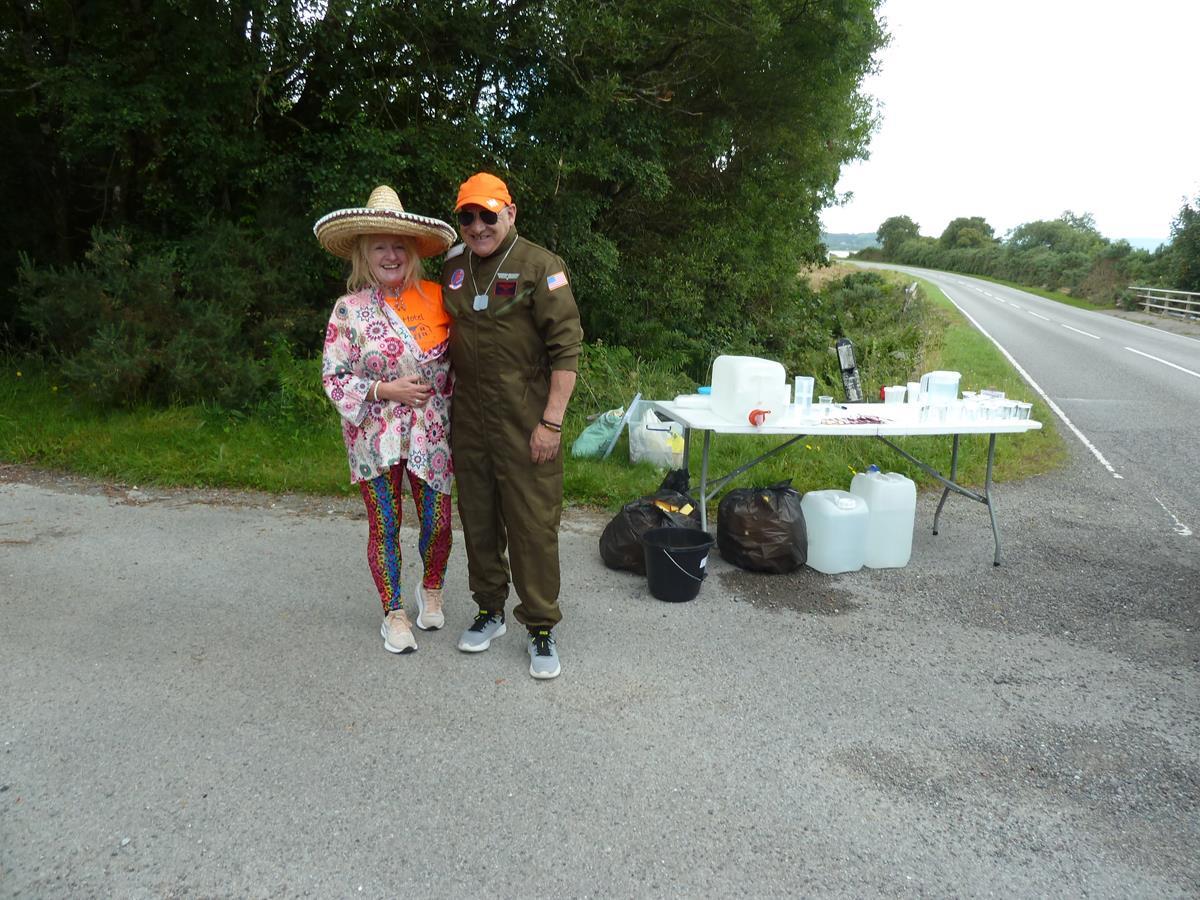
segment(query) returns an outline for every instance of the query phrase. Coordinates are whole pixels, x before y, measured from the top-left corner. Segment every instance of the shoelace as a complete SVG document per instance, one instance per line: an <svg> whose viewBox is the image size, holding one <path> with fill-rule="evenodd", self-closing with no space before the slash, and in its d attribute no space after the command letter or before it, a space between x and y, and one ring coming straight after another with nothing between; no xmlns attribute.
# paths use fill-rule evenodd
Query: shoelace
<svg viewBox="0 0 1200 900"><path fill-rule="evenodd" d="M476 632L480 632L494 619L498 619L499 615L497 613L481 610L477 613L474 621L468 630Z"/></svg>
<svg viewBox="0 0 1200 900"><path fill-rule="evenodd" d="M542 656L551 656L554 639L549 631L540 631L530 634L530 638L533 643L535 651L535 655Z"/></svg>

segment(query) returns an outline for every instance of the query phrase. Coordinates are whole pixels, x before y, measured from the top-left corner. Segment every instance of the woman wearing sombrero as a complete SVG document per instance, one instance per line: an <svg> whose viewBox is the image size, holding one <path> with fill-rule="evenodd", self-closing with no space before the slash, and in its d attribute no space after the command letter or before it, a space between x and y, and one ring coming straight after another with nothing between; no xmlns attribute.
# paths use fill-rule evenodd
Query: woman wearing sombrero
<svg viewBox="0 0 1200 900"><path fill-rule="evenodd" d="M365 207L341 209L319 219L313 228L319 242L333 254L351 261L346 294L336 302L326 331L322 371L324 389L340 415L352 480L360 486L368 516L368 564L385 610L381 631L387 651L407 654L418 648L404 605L399 531L402 518L402 484L406 472L420 524L419 548L424 574L416 588L417 628L434 631L444 625L442 589L451 543L451 488L453 472L448 436L453 383L447 349L449 318L443 307L440 283L424 280L420 258L440 255L455 241L455 230L443 221L405 212L394 190L382 185L372 192Z"/></svg>

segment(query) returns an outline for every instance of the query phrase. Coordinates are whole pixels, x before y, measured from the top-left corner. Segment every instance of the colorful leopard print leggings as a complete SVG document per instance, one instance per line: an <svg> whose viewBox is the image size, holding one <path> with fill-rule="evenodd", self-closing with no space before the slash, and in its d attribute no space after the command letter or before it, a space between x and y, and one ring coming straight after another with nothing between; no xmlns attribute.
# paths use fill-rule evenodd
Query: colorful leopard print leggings
<svg viewBox="0 0 1200 900"><path fill-rule="evenodd" d="M441 589L451 547L451 495L434 490L400 463L374 479L359 483L366 507L369 532L367 552L368 564L380 596L385 613L403 608L402 565L400 542L400 529L402 518L402 477L407 474L420 525L419 548L424 570L423 586L429 590Z"/></svg>

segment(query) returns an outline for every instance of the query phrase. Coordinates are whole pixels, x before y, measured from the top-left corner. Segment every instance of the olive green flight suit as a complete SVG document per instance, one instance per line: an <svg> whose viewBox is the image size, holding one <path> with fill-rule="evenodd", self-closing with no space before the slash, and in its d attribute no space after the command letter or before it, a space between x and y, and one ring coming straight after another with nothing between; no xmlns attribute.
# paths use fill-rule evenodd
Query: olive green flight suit
<svg viewBox="0 0 1200 900"><path fill-rule="evenodd" d="M460 244L448 252L442 271L443 301L452 319L449 348L455 379L450 435L472 595L482 610L503 611L509 591L510 572L520 602L512 611L517 621L529 628L549 628L560 622L558 534L562 504L563 451L552 461L535 465L530 458L530 436L544 414L552 370L576 371L583 337L579 314L561 258L518 236L514 227L493 255L481 260ZM489 294L486 310L473 310L475 292Z"/></svg>

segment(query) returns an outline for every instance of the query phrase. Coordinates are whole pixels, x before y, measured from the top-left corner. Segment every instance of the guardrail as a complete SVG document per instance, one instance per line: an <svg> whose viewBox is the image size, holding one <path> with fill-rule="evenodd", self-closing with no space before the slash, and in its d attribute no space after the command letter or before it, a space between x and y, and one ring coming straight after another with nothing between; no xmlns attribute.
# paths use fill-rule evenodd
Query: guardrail
<svg viewBox="0 0 1200 900"><path fill-rule="evenodd" d="M1200 293L1144 287L1130 286L1129 290L1134 292L1138 304L1147 312L1180 318L1193 319L1200 318Z"/></svg>

